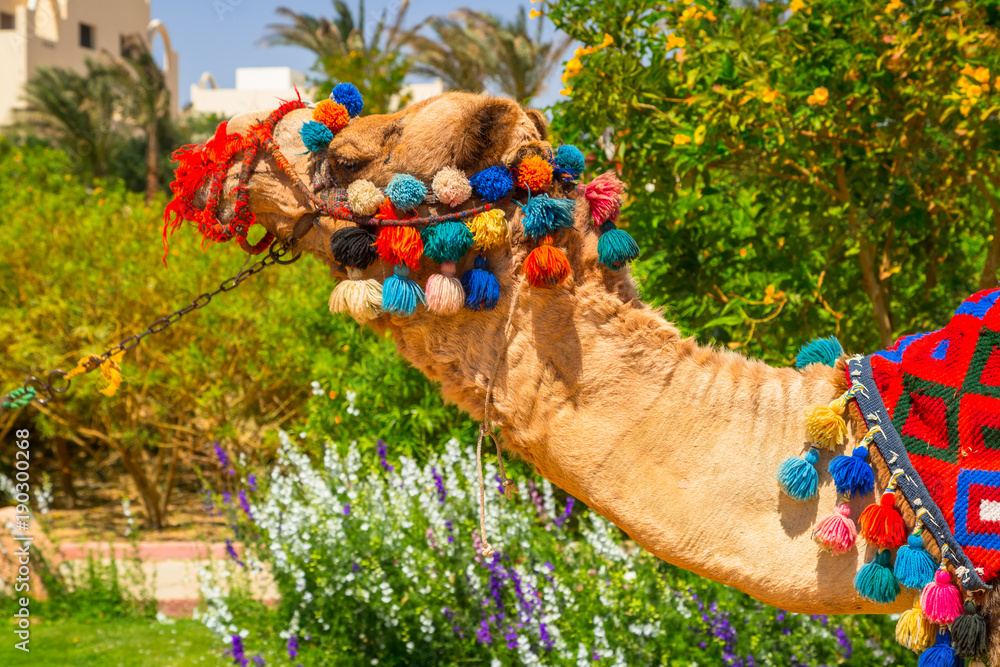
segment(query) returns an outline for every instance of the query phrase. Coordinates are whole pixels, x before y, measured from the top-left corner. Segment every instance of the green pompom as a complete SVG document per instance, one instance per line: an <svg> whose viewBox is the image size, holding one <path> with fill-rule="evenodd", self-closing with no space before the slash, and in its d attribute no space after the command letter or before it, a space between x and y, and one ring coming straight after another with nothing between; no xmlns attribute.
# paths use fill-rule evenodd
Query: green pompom
<svg viewBox="0 0 1000 667"><path fill-rule="evenodd" d="M613 270L619 270L638 257L640 250L637 244L627 232L616 228L615 224L609 220L600 226L601 234L598 243L598 259L601 264Z"/></svg>

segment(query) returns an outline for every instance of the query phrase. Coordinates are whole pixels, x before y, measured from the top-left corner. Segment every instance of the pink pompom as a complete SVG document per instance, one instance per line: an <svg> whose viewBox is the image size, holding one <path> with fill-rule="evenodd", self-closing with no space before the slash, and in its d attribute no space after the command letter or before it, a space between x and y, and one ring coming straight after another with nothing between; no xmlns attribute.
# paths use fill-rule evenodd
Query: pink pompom
<svg viewBox="0 0 1000 667"><path fill-rule="evenodd" d="M819 544L835 553L844 553L848 551L854 546L857 536L857 528L854 522L850 517L850 506L846 503L838 504L833 513L820 519L814 530L813 539Z"/></svg>
<svg viewBox="0 0 1000 667"><path fill-rule="evenodd" d="M445 315L455 314L461 310L465 300L465 294L461 282L455 277L455 265L452 261L441 264L441 273L431 275L428 279L426 286L426 304L429 311L435 313Z"/></svg>
<svg viewBox="0 0 1000 667"><path fill-rule="evenodd" d="M952 576L944 569L939 569L935 574L935 581L926 585L921 593L920 604L924 615L931 623L949 624L961 615L963 611L961 595L957 587L951 584Z"/></svg>
<svg viewBox="0 0 1000 667"><path fill-rule="evenodd" d="M598 176L590 184L578 186L590 206L595 225L599 226L609 220L617 222L621 206L621 197L624 190L624 185L611 171Z"/></svg>

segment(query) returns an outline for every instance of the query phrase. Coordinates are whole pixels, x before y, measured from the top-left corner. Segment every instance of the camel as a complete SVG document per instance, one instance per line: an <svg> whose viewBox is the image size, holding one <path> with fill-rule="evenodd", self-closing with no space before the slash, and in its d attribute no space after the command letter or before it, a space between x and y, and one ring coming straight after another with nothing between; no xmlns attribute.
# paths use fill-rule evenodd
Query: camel
<svg viewBox="0 0 1000 667"><path fill-rule="evenodd" d="M782 461L809 448L804 417L811 406L825 404L846 390L843 359L834 367L778 368L686 338L657 310L643 303L628 270L611 271L598 264L595 227L577 212L574 229L557 242L567 253L573 274L561 285L543 290L522 284L520 268L530 248L519 225L520 211L513 204L505 211L512 227L510 242L487 254L502 289L497 309L444 316L421 309L410 318L384 314L368 323L375 331L391 333L400 354L439 385L444 397L480 420L488 417L499 428L504 447L533 465L536 471L613 522L650 553L667 562L738 589L767 604L790 611L813 614L896 613L911 608L911 595L882 606L858 597L851 583L858 569L873 557L874 549L860 541L850 553L836 556L820 549L810 537L817 518L833 509L837 498L832 482L821 483L818 498L798 503L781 494L773 474ZM384 187L397 172L429 182L440 168L455 167L471 174L491 165L511 163L529 153L546 154L550 149L544 115L505 99L453 91L390 114L357 117L335 136L326 153L333 182L341 187L362 177ZM348 277L329 251L332 232L350 223L313 213L311 204L270 159L262 159L250 181L250 203L258 222L279 239L299 239L295 247L322 260L336 280ZM311 168L297 132L309 110L290 111L273 133L295 172L307 180ZM817 467L822 471L834 453L850 452L867 430L853 407L846 444L833 453L825 451ZM227 131L243 132L267 113L234 117ZM426 257L410 278L421 284L438 269ZM890 474L873 447L878 489L884 488ZM393 269L377 261L363 275L382 281ZM855 519L872 499L871 495L851 501ZM992 634L994 664L1000 657L1000 635ZM235 184L240 164L229 170L227 186ZM459 274L473 264L471 254L458 265ZM989 593L986 610L1000 606ZM909 527L914 513L902 507Z"/></svg>

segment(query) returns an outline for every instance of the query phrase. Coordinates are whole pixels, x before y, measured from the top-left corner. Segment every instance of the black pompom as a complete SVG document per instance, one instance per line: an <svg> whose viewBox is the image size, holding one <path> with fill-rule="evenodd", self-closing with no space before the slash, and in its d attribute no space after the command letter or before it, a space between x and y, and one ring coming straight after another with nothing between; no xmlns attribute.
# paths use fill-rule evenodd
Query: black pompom
<svg viewBox="0 0 1000 667"><path fill-rule="evenodd" d="M965 612L952 622L952 646L960 657L972 658L985 655L987 649L988 635L988 625L987 620L971 599L964 604Z"/></svg>
<svg viewBox="0 0 1000 667"><path fill-rule="evenodd" d="M355 226L350 226L336 230L333 234L331 240L331 251L336 261L344 267L355 267L361 269L365 269L375 261L378 257L377 251L373 244L377 241L375 232L366 228Z"/></svg>

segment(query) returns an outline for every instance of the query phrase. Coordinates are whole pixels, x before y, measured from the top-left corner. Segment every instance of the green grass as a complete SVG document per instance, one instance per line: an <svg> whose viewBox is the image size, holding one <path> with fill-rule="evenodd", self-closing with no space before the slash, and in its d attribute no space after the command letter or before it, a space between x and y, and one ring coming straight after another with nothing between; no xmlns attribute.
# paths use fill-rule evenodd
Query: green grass
<svg viewBox="0 0 1000 667"><path fill-rule="evenodd" d="M190 665L215 665L224 664L213 636L203 625L188 619L180 619L170 625L143 618L107 620L44 619L32 627L29 655L14 648L14 633L4 633L5 637L0 646L0 665L26 665L52 667L146 667L152 665L159 667L182 667Z"/></svg>

